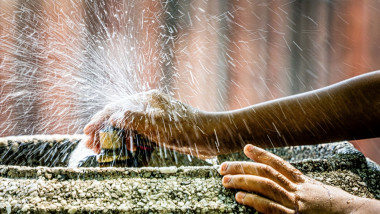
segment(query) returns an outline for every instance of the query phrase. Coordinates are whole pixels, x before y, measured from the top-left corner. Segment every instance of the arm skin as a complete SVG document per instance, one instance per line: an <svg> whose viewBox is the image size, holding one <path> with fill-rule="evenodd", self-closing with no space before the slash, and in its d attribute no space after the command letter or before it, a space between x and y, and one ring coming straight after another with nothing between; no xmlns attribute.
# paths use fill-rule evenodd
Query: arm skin
<svg viewBox="0 0 380 214"><path fill-rule="evenodd" d="M304 175L287 162L280 158L260 148L248 144L244 149L244 153L255 162L226 162L222 164L219 171L223 176L222 183L224 187L241 190L235 196L237 202L254 208L261 213L269 213L273 214L282 213L305 213L320 214L327 213L344 214L348 213L357 214L361 213L365 214L376 213L380 210L380 201L372 199L358 197L350 194L338 188L321 183Z"/></svg>
<svg viewBox="0 0 380 214"><path fill-rule="evenodd" d="M142 135L159 145L164 145L170 149L204 158L240 151L248 142L264 148L274 147L324 143L336 141L380 137L380 70L353 78L324 88L251 106L238 110L223 112L207 112L196 109L155 90L129 96L111 103L95 115L85 128L84 133L89 136L84 144L96 152L100 151L98 132L102 127L109 124L115 127L136 132Z"/></svg>
<svg viewBox="0 0 380 214"><path fill-rule="evenodd" d="M89 137L85 142L86 146L99 153L100 147L98 132L102 127L109 125L141 134L157 144L185 153L192 154L199 157L208 157L242 150L245 145L250 142L262 147L269 147L324 143L334 141L367 138L380 136L380 71L363 75L314 91L271 101L233 111L216 113L201 111L169 97L157 91L152 91L134 95L107 105L104 109L96 114L83 130ZM220 172L225 176L222 182L225 187L243 190L236 195L236 200L240 203L253 207L263 213L294 213L298 211L302 213L376 213L380 208L380 202L375 200L356 197L337 188L319 183L305 176L288 163L270 153L249 145L244 150L247 156L257 162L248 164L243 162L231 163L225 168L223 163Z"/></svg>
<svg viewBox="0 0 380 214"><path fill-rule="evenodd" d="M220 151L220 153L227 153L237 151L241 151L246 143L249 142L261 147L268 147L291 146L309 144L316 144L344 140L362 139L376 137L380 137L380 70L355 77L324 88L251 106L241 109L233 111L217 113L205 113L211 115L209 117L215 119L215 132L221 145L220 148L227 148L227 150Z"/></svg>

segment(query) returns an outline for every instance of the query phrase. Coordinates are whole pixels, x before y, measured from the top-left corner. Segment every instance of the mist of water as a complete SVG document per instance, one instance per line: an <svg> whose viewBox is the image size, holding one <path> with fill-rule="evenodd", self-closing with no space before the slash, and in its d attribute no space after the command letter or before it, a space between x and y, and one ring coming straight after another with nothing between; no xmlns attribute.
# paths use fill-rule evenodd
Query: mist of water
<svg viewBox="0 0 380 214"><path fill-rule="evenodd" d="M169 93L173 93L173 82L181 86L179 74L175 72L174 52L186 52L189 47L185 46L175 49L175 44L185 41L179 37L177 32L183 28L190 28L199 17L189 17L189 4L176 5L176 1L144 3L137 1L86 3L71 2L67 3L58 3L54 1L45 2L3 2L1 16L2 30L0 36L2 54L0 66L1 74L1 92L0 103L1 111L0 136L11 135L52 134L58 133L65 134L82 133L82 129L92 115L109 103L139 92L155 89ZM227 14L221 13L218 17L205 15L202 19L222 19ZM206 30L219 31L208 26L207 22L200 25ZM192 76L190 68L181 74ZM206 41L208 45L218 45L210 41ZM201 72L209 73L206 66ZM180 19L174 22L174 15ZM193 93L199 90L193 87ZM200 7L195 10L205 10ZM173 8L179 9L173 13ZM181 37L187 37L184 32ZM199 55L204 51L199 49Z"/></svg>
<svg viewBox="0 0 380 214"><path fill-rule="evenodd" d="M81 133L84 126L94 114L108 104L122 99L126 96L153 89L174 95L176 86L187 85L192 92L185 94L184 98L192 97L202 90L196 86L200 80L193 73L192 64L184 61L189 59L189 49L195 46L196 53L205 56L204 48L220 45L211 39L203 38L190 39L183 27L190 31L209 31L213 34L218 33L224 26L219 25L226 22L227 13L206 14L207 4L199 4L179 3L175 1L161 2L119 1L99 2L82 2L59 3L54 1L26 2L2 2L1 21L3 27L0 36L2 55L0 66L1 95L0 100L1 114L0 135L68 134ZM201 70L196 72L211 73L205 62L200 62ZM176 72L180 64L190 67L181 72ZM176 52L183 54L184 63L180 57L175 58ZM215 69L218 62L210 62ZM187 43L188 39L195 40L193 44ZM209 26L211 21L216 26ZM217 81L211 78L210 83ZM199 14L194 17L190 13Z"/></svg>
<svg viewBox="0 0 380 214"><path fill-rule="evenodd" d="M259 1L255 2L199 1L74 1L60 2L50 1L1 1L0 6L0 136L44 134L68 134L83 133L82 129L94 114L108 104L130 95L154 89L167 93L193 106L206 110L219 111L241 107L313 88L327 83L326 52L330 50L326 30L327 17L319 14L328 3L303 3L299 1ZM312 7L317 4L319 9L309 11L302 7ZM318 79L318 84L311 83Z"/></svg>

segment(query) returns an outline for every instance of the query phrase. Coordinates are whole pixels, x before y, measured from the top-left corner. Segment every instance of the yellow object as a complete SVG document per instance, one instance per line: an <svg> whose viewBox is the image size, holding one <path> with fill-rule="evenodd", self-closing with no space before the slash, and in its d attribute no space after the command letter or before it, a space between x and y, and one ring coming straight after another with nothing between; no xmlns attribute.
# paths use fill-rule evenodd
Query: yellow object
<svg viewBox="0 0 380 214"><path fill-rule="evenodd" d="M128 156L120 155L121 156L113 155L101 155L97 156L97 161L100 163L105 163L117 161L123 161L128 159Z"/></svg>
<svg viewBox="0 0 380 214"><path fill-rule="evenodd" d="M120 132L116 130L109 130L107 131L100 131L99 134L101 146L101 149L116 149L121 148L123 140L122 137L124 136L120 135Z"/></svg>
<svg viewBox="0 0 380 214"><path fill-rule="evenodd" d="M112 127L108 127L99 131L100 142L101 146L101 152L97 157L98 164L99 163L111 163L119 161L124 161L128 159L129 158L127 153L125 149L123 146L125 136L123 131Z"/></svg>

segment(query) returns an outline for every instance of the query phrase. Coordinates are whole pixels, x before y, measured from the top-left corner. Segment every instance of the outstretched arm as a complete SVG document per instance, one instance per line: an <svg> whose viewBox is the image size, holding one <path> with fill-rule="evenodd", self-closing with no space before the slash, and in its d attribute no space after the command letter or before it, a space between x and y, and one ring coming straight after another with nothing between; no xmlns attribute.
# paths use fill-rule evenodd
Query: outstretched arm
<svg viewBox="0 0 380 214"><path fill-rule="evenodd" d="M221 153L226 153L234 151L240 151L247 142L263 147L289 146L307 144L315 144L343 140L347 140L368 138L380 136L380 70L355 77L324 88L259 104L233 111L217 113L210 113L218 122L215 131L219 141L224 144L219 147L227 149Z"/></svg>
<svg viewBox="0 0 380 214"><path fill-rule="evenodd" d="M263 147L271 147L321 143L334 141L367 138L380 136L380 70L356 77L321 89L297 95L262 103L234 111L220 112L206 112L194 108L157 91L150 91L126 97L108 105L94 116L91 121L84 129L85 134L89 135L86 145L98 153L100 146L98 131L103 127L109 125L119 128L139 133L157 144L185 153L205 158L216 155L239 151L248 143Z"/></svg>

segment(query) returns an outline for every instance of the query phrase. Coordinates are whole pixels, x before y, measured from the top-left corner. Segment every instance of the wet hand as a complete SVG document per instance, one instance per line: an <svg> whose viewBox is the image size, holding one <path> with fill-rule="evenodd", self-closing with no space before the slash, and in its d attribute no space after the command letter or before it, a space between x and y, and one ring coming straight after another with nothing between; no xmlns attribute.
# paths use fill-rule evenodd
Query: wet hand
<svg viewBox="0 0 380 214"><path fill-rule="evenodd" d="M199 157L205 157L215 155L214 150L209 148L206 141L208 132L206 124L208 120L203 112L172 98L165 94L161 93L156 90L150 91L129 96L121 100L108 105L94 116L84 129L84 133L89 136L86 142L86 146L98 153L100 150L100 145L98 131L104 127L110 125L114 127L134 132L142 135L151 141L162 146L179 151L183 153L192 154Z"/></svg>
<svg viewBox="0 0 380 214"><path fill-rule="evenodd" d="M226 162L221 165L220 174L223 175L222 183L224 187L241 190L235 196L237 202L253 208L262 213L350 213L354 211L359 213L361 207L369 199L360 198L352 195L338 188L323 184L305 176L286 161L262 149L248 144L243 150L247 157L257 162Z"/></svg>

